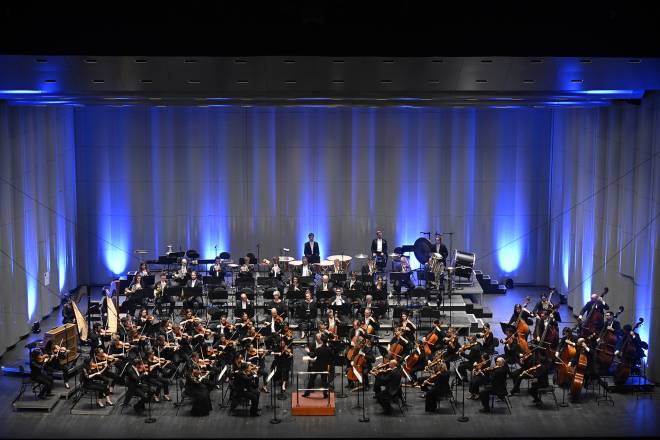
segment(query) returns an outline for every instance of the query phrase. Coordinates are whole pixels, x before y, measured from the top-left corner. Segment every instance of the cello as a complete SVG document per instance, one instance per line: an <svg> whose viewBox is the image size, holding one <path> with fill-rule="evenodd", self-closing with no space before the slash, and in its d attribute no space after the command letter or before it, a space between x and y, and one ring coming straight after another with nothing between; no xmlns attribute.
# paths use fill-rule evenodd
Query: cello
<svg viewBox="0 0 660 440"><path fill-rule="evenodd" d="M635 356L637 352L636 344L633 343L632 339L634 336L636 329L643 324L644 318L640 317L638 322L634 326L631 331L624 335L619 354L621 358L614 375L615 384L620 385L625 384L632 371L635 361Z"/></svg>
<svg viewBox="0 0 660 440"><path fill-rule="evenodd" d="M568 366L568 364L575 355L576 350L572 342L566 341L560 352L559 358L561 362L558 367L557 372L557 385L562 387L568 385L573 376L573 372Z"/></svg>
<svg viewBox="0 0 660 440"><path fill-rule="evenodd" d="M435 326L431 331L424 339L424 351L426 356L430 356L432 352L433 346L434 348L439 339L438 333L435 330Z"/></svg>
<svg viewBox="0 0 660 440"><path fill-rule="evenodd" d="M409 355L404 358L404 364L403 369L408 375L412 374L413 370L421 358L421 350L419 344Z"/></svg>

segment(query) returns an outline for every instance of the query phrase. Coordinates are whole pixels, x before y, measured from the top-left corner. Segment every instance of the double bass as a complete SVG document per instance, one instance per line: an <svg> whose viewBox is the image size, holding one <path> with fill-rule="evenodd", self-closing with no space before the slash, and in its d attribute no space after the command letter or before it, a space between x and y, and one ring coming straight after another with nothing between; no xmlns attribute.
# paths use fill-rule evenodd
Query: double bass
<svg viewBox="0 0 660 440"><path fill-rule="evenodd" d="M613 329L611 329L608 325L604 325L598 336L597 340L596 355L596 360L598 364L603 371L608 370L614 361L614 353L617 342L617 336ZM620 306L618 312L613 316L612 323L624 311L624 307Z"/></svg>
<svg viewBox="0 0 660 440"><path fill-rule="evenodd" d="M526 307L531 301L531 297L527 296L523 305L522 306L516 321L512 326L515 328L515 332L506 340L505 345L509 348L511 348L514 339L517 340L519 346L522 354L527 354L531 351L528 345L527 338L528 333L529 335L529 327L525 320L522 318L523 312Z"/></svg>
<svg viewBox="0 0 660 440"><path fill-rule="evenodd" d="M632 330L623 336L622 342L619 355L621 359L614 374L614 378L615 384L620 385L625 384L625 383L630 375L634 364L637 351L636 343L635 345L632 340L633 335L636 329L643 324L644 318L639 317L639 320L632 329Z"/></svg>
<svg viewBox="0 0 660 440"><path fill-rule="evenodd" d="M604 317L602 311L595 305L593 305L579 325L580 329L580 336L585 338L590 336L600 331L603 324ZM608 287L604 287L603 292L599 293L599 298L603 298L609 291Z"/></svg>

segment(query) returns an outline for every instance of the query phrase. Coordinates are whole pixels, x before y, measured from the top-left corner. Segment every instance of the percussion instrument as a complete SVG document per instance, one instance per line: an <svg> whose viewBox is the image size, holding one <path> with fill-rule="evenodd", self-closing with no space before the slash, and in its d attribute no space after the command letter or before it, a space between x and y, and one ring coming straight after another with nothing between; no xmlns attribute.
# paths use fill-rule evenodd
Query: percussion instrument
<svg viewBox="0 0 660 440"><path fill-rule="evenodd" d="M323 260L318 263L314 263L314 267L316 272L318 273L327 272L334 264L333 262L325 260Z"/></svg>
<svg viewBox="0 0 660 440"><path fill-rule="evenodd" d="M455 266L459 266L474 267L476 259L476 254L457 250L455 252L454 260Z"/></svg>
<svg viewBox="0 0 660 440"><path fill-rule="evenodd" d="M360 254L355 255L354 258L359 259L364 259L368 258L368 255L360 253Z"/></svg>
<svg viewBox="0 0 660 440"><path fill-rule="evenodd" d="M413 247L415 256L418 261L423 264L427 263L434 248L431 242L427 238L421 237L415 241Z"/></svg>
<svg viewBox="0 0 660 440"><path fill-rule="evenodd" d="M295 267L302 266L303 263L302 260L291 260L290 262L289 260L289 265Z"/></svg>
<svg viewBox="0 0 660 440"><path fill-rule="evenodd" d="M234 269L239 267L239 265L235 263L229 263L231 264L227 264L227 267L231 268L229 269Z"/></svg>
<svg viewBox="0 0 660 440"><path fill-rule="evenodd" d="M290 262L294 260L294 258L289 256L279 256L278 258L280 269L281 267L282 271L287 272L289 271L289 266Z"/></svg>

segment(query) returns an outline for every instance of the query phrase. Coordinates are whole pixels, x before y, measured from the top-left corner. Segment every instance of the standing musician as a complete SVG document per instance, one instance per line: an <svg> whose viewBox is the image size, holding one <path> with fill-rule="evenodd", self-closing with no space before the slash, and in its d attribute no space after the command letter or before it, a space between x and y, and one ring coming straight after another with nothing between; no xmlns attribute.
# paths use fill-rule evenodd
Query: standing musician
<svg viewBox="0 0 660 440"><path fill-rule="evenodd" d="M592 293L590 301L586 303L584 307L582 308L578 317L579 324L582 325L584 318L588 316L592 316L595 314L599 314L602 318L604 315L606 310L609 310L609 305L604 302L603 296L596 293ZM601 319L600 322L596 322L594 328L595 331L598 332L602 329L603 323Z"/></svg>
<svg viewBox="0 0 660 440"><path fill-rule="evenodd" d="M508 367L503 357L498 357L496 360L495 366L482 370L487 378L487 384L484 390L480 391L479 396L483 407L478 411L486 413L490 412L490 395L493 394L497 396L501 399L505 399L507 395L507 390L506 381L508 373Z"/></svg>
<svg viewBox="0 0 660 440"><path fill-rule="evenodd" d="M388 248L387 241L383 237L382 231L379 228L376 232L376 238L372 240L371 249L372 255L376 260L376 264L379 269L382 270L386 267L388 256Z"/></svg>
<svg viewBox="0 0 660 440"><path fill-rule="evenodd" d="M394 359L389 360L389 368L381 370L377 374L381 379L383 386L380 391L376 393L376 398L383 409L384 414L388 415L392 414L393 410L390 403L401 398L401 380L402 372L398 362Z"/></svg>
<svg viewBox="0 0 660 440"><path fill-rule="evenodd" d="M520 314L522 314L520 319L525 321L529 326L533 325L532 314L529 310L525 308L520 304L515 304L514 310L508 323L510 325L514 325L518 320Z"/></svg>
<svg viewBox="0 0 660 440"><path fill-rule="evenodd" d="M273 360L271 366L271 372L275 367L277 370L273 378L273 380L280 383L282 394L286 391L288 380L293 362L293 352L290 344L285 337L278 337L276 345L280 348L277 350L272 352L273 356Z"/></svg>
<svg viewBox="0 0 660 440"><path fill-rule="evenodd" d="M311 350L307 346L305 348L313 362L311 367L313 372L331 372L332 367L333 355L332 351L327 344L328 337L325 334L320 336L321 346ZM328 388L329 384L329 374L320 374L321 378L321 385L323 389ZM313 388L317 374L310 374L307 385L308 389ZM312 391L307 390L303 393L303 397L308 397ZM328 391L324 389L323 394L324 399L328 397Z"/></svg>
<svg viewBox="0 0 660 440"><path fill-rule="evenodd" d="M446 397L452 394L449 382L450 377L450 373L444 362L438 362L429 370L432 375L422 383L421 388L425 393L425 412L437 412L437 399L440 397Z"/></svg>
<svg viewBox="0 0 660 440"><path fill-rule="evenodd" d="M202 304L200 297L195 295L188 298L184 301L184 307L194 309L192 310L197 310ZM203 282L198 276L198 272L193 270L191 273L191 279L187 281L186 287L191 288L195 288L202 287Z"/></svg>
<svg viewBox="0 0 660 440"><path fill-rule="evenodd" d="M53 378L45 368L46 363L50 360L50 356L46 354L42 354L41 350L36 349L31 352L30 359L30 377L33 382L40 384L43 386L37 397L39 399L44 399L53 396L52 390L54 381Z"/></svg>
<svg viewBox="0 0 660 440"><path fill-rule="evenodd" d="M320 256L319 247L318 243L314 239L314 233L309 232L308 237L309 241L305 243L304 248L304 255L310 263L314 264L315 263L320 263Z"/></svg>
<svg viewBox="0 0 660 440"><path fill-rule="evenodd" d="M433 251L435 253L439 253L443 258L442 262L446 265L448 265L447 261L448 255L449 257L449 252L447 248L442 242L442 235L440 234L436 234L435 237L435 241Z"/></svg>
<svg viewBox="0 0 660 440"><path fill-rule="evenodd" d="M159 315L162 315L162 308L165 303L169 303L168 315L173 315L176 302L173 297L166 294L166 289L172 286L172 283L167 281L167 276L166 272L161 272L159 281L154 285L154 289L155 303L156 309Z"/></svg>

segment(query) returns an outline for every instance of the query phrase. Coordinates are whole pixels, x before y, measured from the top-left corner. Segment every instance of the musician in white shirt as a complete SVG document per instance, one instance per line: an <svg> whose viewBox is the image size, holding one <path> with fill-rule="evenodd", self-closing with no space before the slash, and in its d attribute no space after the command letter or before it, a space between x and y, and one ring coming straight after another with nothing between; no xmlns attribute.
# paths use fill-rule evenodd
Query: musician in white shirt
<svg viewBox="0 0 660 440"><path fill-rule="evenodd" d="M313 274L312 270L309 264L307 257L304 257L302 260L301 272L301 276L304 277L312 276Z"/></svg>

